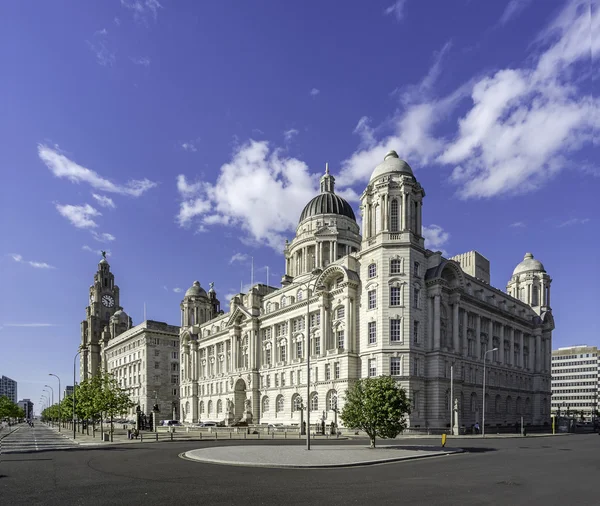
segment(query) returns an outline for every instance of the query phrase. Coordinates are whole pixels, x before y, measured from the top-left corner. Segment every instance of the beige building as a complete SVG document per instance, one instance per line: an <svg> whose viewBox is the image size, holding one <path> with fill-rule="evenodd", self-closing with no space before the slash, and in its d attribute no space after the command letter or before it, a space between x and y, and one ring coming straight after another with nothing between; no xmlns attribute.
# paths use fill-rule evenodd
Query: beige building
<svg viewBox="0 0 600 506"><path fill-rule="evenodd" d="M362 235L351 206L334 192L334 179L327 171L321 180L321 192L307 204L300 217L295 237L284 249L286 273L279 288L258 284L231 299L229 313L220 314L211 308L208 295L197 296L191 287L181 303L181 417L187 422L215 420L300 424L304 407L310 409L312 422L335 421L337 409L342 407L345 390L358 378L392 374L407 391L414 406L408 422L412 428L445 428L450 422L450 370L454 371L453 393L458 405L458 424L469 426L482 420L483 394L483 360L487 359L486 425L513 425L522 415L529 424L547 424L550 414L550 374L551 338L554 325L550 307L550 279L541 263L528 253L511 274L506 293L490 285L490 261L474 251L449 259L424 247L421 216L425 193L408 164L391 151L374 171L361 197ZM310 393L307 397L307 352L311 363ZM307 330L311 335L307 351Z"/></svg>
<svg viewBox="0 0 600 506"><path fill-rule="evenodd" d="M103 371L112 373L121 387L127 390L131 399L146 415L150 414L154 405L158 403L159 411L158 419L177 419L179 412L179 327L156 321L147 320L136 326L132 326L132 320L119 305L119 289L114 283L114 276L107 261L103 258L94 277L94 283L90 288L90 302L86 310L86 319L82 323L81 360L81 376L82 380ZM136 409L135 405L127 415L133 416Z"/></svg>
<svg viewBox="0 0 600 506"><path fill-rule="evenodd" d="M584 418L588 420L592 418L598 408L600 383L599 365L600 357L597 346L581 345L561 348L552 351L552 414L569 415L580 419L582 412Z"/></svg>

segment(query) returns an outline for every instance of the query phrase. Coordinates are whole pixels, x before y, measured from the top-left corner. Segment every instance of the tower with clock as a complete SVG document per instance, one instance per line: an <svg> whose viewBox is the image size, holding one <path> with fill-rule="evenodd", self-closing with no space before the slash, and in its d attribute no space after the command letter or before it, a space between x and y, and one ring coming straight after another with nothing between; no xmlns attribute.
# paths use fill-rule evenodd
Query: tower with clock
<svg viewBox="0 0 600 506"><path fill-rule="evenodd" d="M119 300L119 289L114 282L114 275L110 271L110 266L106 259L105 252L98 265L98 269L94 276L94 281L89 290L89 304L86 308L86 319L81 322L81 344L80 377L82 381L99 373L103 366L102 362L101 345L102 332L110 323L111 317L120 309Z"/></svg>

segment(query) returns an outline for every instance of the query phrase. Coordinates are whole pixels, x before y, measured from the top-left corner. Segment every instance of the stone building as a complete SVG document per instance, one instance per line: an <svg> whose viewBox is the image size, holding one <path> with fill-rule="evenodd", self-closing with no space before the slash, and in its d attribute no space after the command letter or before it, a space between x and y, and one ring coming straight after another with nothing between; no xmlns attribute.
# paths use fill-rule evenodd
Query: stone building
<svg viewBox="0 0 600 506"><path fill-rule="evenodd" d="M179 327L156 321L147 320L134 327L132 321L119 304L119 289L114 282L114 276L106 259L104 258L98 263L98 270L94 276L94 283L90 287L90 301L86 309L86 317L81 326L81 380L91 377L102 371L112 373L122 388L127 389L130 397L144 413L149 414L152 410L154 404L158 404L160 412L159 419L170 419L178 416L179 396ZM133 415L136 409L135 405L127 415Z"/></svg>
<svg viewBox="0 0 600 506"><path fill-rule="evenodd" d="M505 292L490 286L490 262L475 250L449 259L424 247L421 216L425 193L408 164L392 150L374 171L361 197L362 235L351 206L334 191L334 179L327 170L321 181L321 192L308 203L301 214L295 238L285 245L285 273L280 288L258 284L232 298L228 314L212 312L208 298L199 301L186 294L181 305L181 416L186 422L211 421L299 424L304 416L303 409L310 409L312 422L337 421L337 409L342 407L345 389L359 378L392 374L408 393L414 406L408 422L411 428L445 428L450 422L451 369L459 426L483 422L483 361L487 360L486 425L513 424L523 416L530 425L549 421L551 336L554 325L550 307L550 279L541 263L529 253L516 267ZM307 390L307 351L310 355L310 396Z"/></svg>

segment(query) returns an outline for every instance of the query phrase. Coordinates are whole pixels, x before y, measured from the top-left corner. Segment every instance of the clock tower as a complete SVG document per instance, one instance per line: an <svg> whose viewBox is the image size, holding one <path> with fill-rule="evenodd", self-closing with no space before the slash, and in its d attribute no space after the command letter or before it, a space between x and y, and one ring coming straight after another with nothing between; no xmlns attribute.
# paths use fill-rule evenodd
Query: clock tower
<svg viewBox="0 0 600 506"><path fill-rule="evenodd" d="M89 289L89 304L86 308L86 319L81 322L81 340L80 377L82 381L99 373L102 367L101 342L102 333L105 327L109 325L112 315L120 308L119 301L119 288L114 283L114 276L110 271L110 266L103 251L103 257L98 265L98 269L94 276L94 282Z"/></svg>

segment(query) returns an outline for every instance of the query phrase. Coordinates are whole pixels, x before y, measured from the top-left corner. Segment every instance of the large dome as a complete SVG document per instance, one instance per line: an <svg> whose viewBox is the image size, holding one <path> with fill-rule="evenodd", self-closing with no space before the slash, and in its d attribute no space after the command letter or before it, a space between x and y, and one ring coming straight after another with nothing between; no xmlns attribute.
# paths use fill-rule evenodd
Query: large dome
<svg viewBox="0 0 600 506"><path fill-rule="evenodd" d="M356 221L355 215L350 205L345 200L334 193L330 192L326 192L318 195L311 200L305 207L301 214L299 222L301 222L310 217L325 214L334 214L348 217L354 221Z"/></svg>
<svg viewBox="0 0 600 506"><path fill-rule="evenodd" d="M193 285L186 291L185 296L185 297L192 296L202 296L206 297L207 295L206 291L200 286L200 282L198 281L194 281Z"/></svg>
<svg viewBox="0 0 600 506"><path fill-rule="evenodd" d="M402 160L395 151L391 150L386 155L383 162L376 167L371 176L370 183L380 176L391 173L402 173L413 176L413 171L406 161Z"/></svg>
<svg viewBox="0 0 600 506"><path fill-rule="evenodd" d="M121 309L123 308L119 308L112 316L111 319L116 322L121 323L127 324L129 321L129 316Z"/></svg>
<svg viewBox="0 0 600 506"><path fill-rule="evenodd" d="M538 260L534 259L533 254L529 252L525 254L523 261L519 263L516 267L513 272L513 276L526 272L531 271L538 271L545 272L545 269L542 263Z"/></svg>

